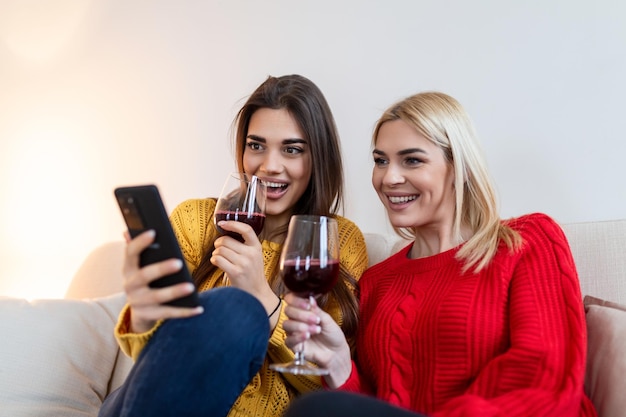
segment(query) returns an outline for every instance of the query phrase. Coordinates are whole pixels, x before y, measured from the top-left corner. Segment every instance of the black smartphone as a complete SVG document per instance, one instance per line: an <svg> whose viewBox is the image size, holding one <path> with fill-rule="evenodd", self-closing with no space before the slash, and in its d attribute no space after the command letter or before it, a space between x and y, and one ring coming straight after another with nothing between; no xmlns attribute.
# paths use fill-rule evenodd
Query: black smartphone
<svg viewBox="0 0 626 417"><path fill-rule="evenodd" d="M155 185L141 185L137 186L119 187L115 189L114 193L130 235L133 238L145 231L151 229L156 232L155 241L140 254L140 266L143 266L168 259L177 258L183 262L183 268L176 273L162 277L150 283L150 287L159 288L183 282L194 283L186 265L179 245L174 233L158 189ZM165 304L182 307L196 307L199 303L197 289L192 294L172 301Z"/></svg>

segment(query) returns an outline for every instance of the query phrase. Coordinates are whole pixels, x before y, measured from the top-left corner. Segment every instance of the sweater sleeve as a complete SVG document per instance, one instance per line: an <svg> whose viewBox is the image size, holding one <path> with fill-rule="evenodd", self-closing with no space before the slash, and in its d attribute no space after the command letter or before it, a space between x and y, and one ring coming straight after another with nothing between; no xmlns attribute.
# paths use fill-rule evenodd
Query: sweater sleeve
<svg viewBox="0 0 626 417"><path fill-rule="evenodd" d="M365 379L359 374L358 367L353 359L351 373L349 377L344 384L337 388L342 391L344 391L374 396L375 394L372 388L367 384Z"/></svg>
<svg viewBox="0 0 626 417"><path fill-rule="evenodd" d="M524 241L519 261L516 266L510 285L509 317L510 329L510 346L501 354L494 357L483 368L464 394L451 400L435 413L434 417L471 416L580 416L583 409L583 415L595 415L593 408L583 392L583 385L586 351L586 331L578 278L573 259L566 239L560 227L545 215L527 216L523 224L518 225Z"/></svg>
<svg viewBox="0 0 626 417"><path fill-rule="evenodd" d="M145 346L163 322L163 320L159 320L151 329L143 333L132 333L128 332L131 312L128 303L123 309L120 314L117 325L115 327L114 334L122 352L131 358L136 361L139 355Z"/></svg>
<svg viewBox="0 0 626 417"><path fill-rule="evenodd" d="M364 237L359 228L352 222L340 216L338 222L340 241L340 264L357 282L367 267L368 260ZM270 338L268 350L268 354L273 362L284 362L291 361L294 357L293 353L285 344L286 334L281 325L287 318L283 311L284 304L280 312L280 318ZM317 376L309 376L282 374L299 393L308 392L322 387L321 377ZM330 299L326 310L338 324L342 322L341 310L335 299Z"/></svg>

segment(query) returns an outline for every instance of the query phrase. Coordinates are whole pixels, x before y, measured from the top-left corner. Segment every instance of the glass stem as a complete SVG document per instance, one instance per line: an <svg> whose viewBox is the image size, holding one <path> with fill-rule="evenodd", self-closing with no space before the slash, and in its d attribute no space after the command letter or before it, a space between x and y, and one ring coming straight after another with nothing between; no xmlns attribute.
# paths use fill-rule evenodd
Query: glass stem
<svg viewBox="0 0 626 417"><path fill-rule="evenodd" d="M298 346L294 353L294 363L298 365L305 365L306 361L305 356L304 350L305 352L305 346L306 340L302 342L298 345ZM309 304L309 308L308 309L310 310L313 300L313 295L309 295L308 300Z"/></svg>
<svg viewBox="0 0 626 417"><path fill-rule="evenodd" d="M304 364L306 363L304 355L304 342L303 341L300 345L299 343L299 349L295 352L294 363L299 366Z"/></svg>

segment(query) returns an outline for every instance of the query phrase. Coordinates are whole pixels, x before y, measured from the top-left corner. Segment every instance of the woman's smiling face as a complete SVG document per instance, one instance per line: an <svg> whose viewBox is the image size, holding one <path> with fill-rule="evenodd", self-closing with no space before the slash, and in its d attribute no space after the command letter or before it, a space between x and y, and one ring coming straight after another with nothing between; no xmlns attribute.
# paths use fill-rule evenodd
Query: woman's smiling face
<svg viewBox="0 0 626 417"><path fill-rule="evenodd" d="M373 152L374 164L372 179L373 186L387 211L390 222L395 227L411 228L416 227L446 225L452 224L454 218L455 202L454 187L454 169L446 160L442 149L405 122L401 120L387 121L380 127Z"/></svg>
<svg viewBox="0 0 626 417"><path fill-rule="evenodd" d="M260 177L267 186L267 193L266 214L288 220L294 206L308 188L312 173L312 165L310 147L294 117L285 109L260 108L254 112L250 120L246 137L246 145L243 155L243 165L245 172Z"/></svg>

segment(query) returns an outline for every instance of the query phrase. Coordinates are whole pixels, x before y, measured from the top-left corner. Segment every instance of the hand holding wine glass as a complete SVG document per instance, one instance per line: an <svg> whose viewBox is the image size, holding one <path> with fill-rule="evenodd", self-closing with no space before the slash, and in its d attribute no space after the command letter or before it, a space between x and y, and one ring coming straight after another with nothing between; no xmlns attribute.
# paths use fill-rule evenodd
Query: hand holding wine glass
<svg viewBox="0 0 626 417"><path fill-rule="evenodd" d="M218 222L232 220L248 224L258 236L261 232L263 228L265 220L266 187L258 177L244 173L235 172L228 175L223 186L220 196L217 201L214 213L214 220L217 230L220 234L229 236L243 243L244 241L243 237L238 233L226 230L220 227ZM223 285L229 285L230 281L225 273L222 282Z"/></svg>
<svg viewBox="0 0 626 417"><path fill-rule="evenodd" d="M339 244L338 229L336 220L325 216L303 215L294 215L290 220L287 237L282 250L279 267L282 279L286 287L292 292L302 297L308 297L310 302L315 296L329 292L337 282L339 274ZM328 375L328 370L314 366L306 361L304 353L304 341L295 352L295 357L293 361L288 363L270 365L271 369L282 372L310 375Z"/></svg>

